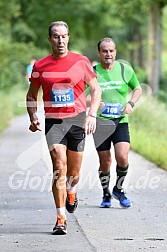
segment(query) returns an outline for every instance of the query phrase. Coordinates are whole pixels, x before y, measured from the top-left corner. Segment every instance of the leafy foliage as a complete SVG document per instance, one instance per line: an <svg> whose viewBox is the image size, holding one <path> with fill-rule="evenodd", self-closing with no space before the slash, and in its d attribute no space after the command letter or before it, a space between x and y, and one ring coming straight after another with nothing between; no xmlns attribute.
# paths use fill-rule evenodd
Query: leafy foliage
<svg viewBox="0 0 167 252"><path fill-rule="evenodd" d="M145 65L147 54L147 26L148 6L154 2L150 0L133 0L129 1L119 0L114 1L108 0L98 0L94 1L84 0L65 0L57 1L49 0L41 2L41 0L14 0L6 1L0 0L0 31L1 35L0 42L0 54L1 60L0 64L1 70L0 85L0 89L5 89L15 84L24 82L25 69L31 58L40 58L46 55L50 50L50 46L47 39L48 27L51 22L55 20L64 20L69 24L71 37L70 40L70 50L78 51L88 56L92 60L98 60L96 43L103 37L111 36L116 42L117 46L118 58L123 58L130 62L135 69L139 69L142 81L145 77ZM155 0L154 3L157 2L163 7L167 4L167 0ZM165 28L167 16L165 13L163 23ZM166 46L167 39L164 39L164 46Z"/></svg>

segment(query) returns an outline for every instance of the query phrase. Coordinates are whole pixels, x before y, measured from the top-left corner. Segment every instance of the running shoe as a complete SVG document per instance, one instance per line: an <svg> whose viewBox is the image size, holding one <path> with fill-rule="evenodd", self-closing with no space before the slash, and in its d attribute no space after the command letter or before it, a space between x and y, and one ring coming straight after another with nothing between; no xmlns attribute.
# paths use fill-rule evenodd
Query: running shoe
<svg viewBox="0 0 167 252"><path fill-rule="evenodd" d="M113 190L113 197L118 200L119 200L121 206L126 208L131 206L132 204L130 200L131 199L128 199L125 195L125 193L123 189L119 192L120 191L116 191L114 188Z"/></svg>
<svg viewBox="0 0 167 252"><path fill-rule="evenodd" d="M108 193L104 195L102 199L102 201L100 207L103 208L110 208L111 206L111 201L112 197L111 199L111 194L108 194Z"/></svg>
<svg viewBox="0 0 167 252"><path fill-rule="evenodd" d="M55 235L63 235L67 234L67 225L66 216L62 215L58 215L57 217L57 221L55 227L54 226L52 234Z"/></svg>
<svg viewBox="0 0 167 252"><path fill-rule="evenodd" d="M76 191L74 192L67 192L66 204L66 208L69 213L73 213L76 209L78 205L78 200Z"/></svg>

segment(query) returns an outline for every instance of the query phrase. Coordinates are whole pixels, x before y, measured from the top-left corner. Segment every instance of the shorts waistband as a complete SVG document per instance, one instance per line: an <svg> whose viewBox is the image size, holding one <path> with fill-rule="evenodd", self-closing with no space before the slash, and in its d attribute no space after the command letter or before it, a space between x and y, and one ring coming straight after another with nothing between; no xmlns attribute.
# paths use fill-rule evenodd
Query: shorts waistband
<svg viewBox="0 0 167 252"><path fill-rule="evenodd" d="M82 112L77 115L73 117L64 118L60 119L61 118L57 119L59 118L51 118L47 117L45 118L45 122L55 123L57 124L61 124L63 122L68 122L73 123L75 121L79 121L84 119L86 115L86 112Z"/></svg>

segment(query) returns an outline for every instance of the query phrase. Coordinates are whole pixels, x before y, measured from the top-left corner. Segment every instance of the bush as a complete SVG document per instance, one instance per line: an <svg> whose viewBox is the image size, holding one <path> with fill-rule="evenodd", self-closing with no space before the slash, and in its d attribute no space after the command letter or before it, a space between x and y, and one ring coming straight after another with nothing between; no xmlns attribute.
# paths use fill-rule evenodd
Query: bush
<svg viewBox="0 0 167 252"><path fill-rule="evenodd" d="M34 58L38 59L43 57L48 54L48 52L44 50L38 49L31 43L22 43L12 42L6 39L7 40L1 40L0 38L0 59L1 57L0 66L1 70L0 83L0 90L7 90L15 85L19 84L20 83L22 85L26 83L25 79L26 71L26 67L29 63L32 58Z"/></svg>

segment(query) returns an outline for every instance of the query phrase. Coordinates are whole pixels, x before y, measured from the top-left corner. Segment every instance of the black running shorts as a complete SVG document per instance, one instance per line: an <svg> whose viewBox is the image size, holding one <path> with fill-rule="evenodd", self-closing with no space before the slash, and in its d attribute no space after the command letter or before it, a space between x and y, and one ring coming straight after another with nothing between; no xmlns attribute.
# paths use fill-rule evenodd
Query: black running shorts
<svg viewBox="0 0 167 252"><path fill-rule="evenodd" d="M130 137L128 123L119 123L116 128L114 132L104 130L104 131L96 129L95 133L93 135L94 140L96 149L98 151L110 150L111 146L111 141L113 144L114 145L119 142L126 142L130 143Z"/></svg>
<svg viewBox="0 0 167 252"><path fill-rule="evenodd" d="M66 148L72 151L81 152L84 150L85 142L85 133L83 127L84 122L86 114L87 113L83 112L72 118L59 119L49 118L45 118L45 133L48 146L50 147L54 144L62 144L68 147Z"/></svg>

